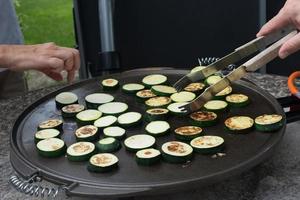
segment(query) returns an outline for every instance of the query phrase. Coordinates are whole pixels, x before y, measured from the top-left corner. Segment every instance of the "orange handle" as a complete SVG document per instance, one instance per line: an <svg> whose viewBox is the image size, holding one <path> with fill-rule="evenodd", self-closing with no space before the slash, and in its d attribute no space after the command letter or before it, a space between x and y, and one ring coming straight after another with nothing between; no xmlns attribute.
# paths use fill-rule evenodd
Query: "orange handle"
<svg viewBox="0 0 300 200"><path fill-rule="evenodd" d="M300 78L300 71L297 71L293 73L288 77L288 87L291 93L299 98L300 98L300 93L294 83L294 82L296 78Z"/></svg>

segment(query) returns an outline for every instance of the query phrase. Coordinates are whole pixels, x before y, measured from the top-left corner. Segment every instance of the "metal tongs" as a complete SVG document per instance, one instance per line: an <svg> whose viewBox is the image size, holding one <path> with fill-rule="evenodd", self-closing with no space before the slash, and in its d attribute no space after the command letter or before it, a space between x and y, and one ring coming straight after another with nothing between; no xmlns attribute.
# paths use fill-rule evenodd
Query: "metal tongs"
<svg viewBox="0 0 300 200"><path fill-rule="evenodd" d="M278 56L278 52L281 46L288 40L292 37L298 33L293 27L287 27L287 28L280 30L269 35L260 37L253 40L241 46L231 53L216 61L200 71L188 74L175 83L174 86L178 92L180 91L190 83L195 82L202 80L207 77L212 75L221 70L227 67L228 65L233 64L259 51L262 51L234 70L215 84L209 87L200 95L196 99L189 103L183 106L178 107L183 112L191 113L198 110L208 101L212 99L214 95L215 95L224 89L228 86L233 82L240 79L245 76L247 72L253 72L266 64Z"/></svg>

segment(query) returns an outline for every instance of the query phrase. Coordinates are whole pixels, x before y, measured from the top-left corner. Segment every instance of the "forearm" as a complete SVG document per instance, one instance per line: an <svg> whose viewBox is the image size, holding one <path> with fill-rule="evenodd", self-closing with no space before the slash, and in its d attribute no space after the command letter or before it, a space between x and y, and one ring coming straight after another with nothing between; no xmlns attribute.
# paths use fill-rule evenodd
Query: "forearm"
<svg viewBox="0 0 300 200"><path fill-rule="evenodd" d="M0 68L9 68L9 49L8 45L0 45Z"/></svg>

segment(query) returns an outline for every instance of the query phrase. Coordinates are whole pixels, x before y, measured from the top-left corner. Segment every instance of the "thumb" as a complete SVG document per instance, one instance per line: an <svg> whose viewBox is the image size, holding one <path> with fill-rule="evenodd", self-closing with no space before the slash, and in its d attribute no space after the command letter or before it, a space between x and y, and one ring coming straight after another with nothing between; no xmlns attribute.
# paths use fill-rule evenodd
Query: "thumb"
<svg viewBox="0 0 300 200"><path fill-rule="evenodd" d="M283 59L290 55L291 54L299 50L300 48L300 33L299 33L293 37L283 44L279 51L279 57Z"/></svg>

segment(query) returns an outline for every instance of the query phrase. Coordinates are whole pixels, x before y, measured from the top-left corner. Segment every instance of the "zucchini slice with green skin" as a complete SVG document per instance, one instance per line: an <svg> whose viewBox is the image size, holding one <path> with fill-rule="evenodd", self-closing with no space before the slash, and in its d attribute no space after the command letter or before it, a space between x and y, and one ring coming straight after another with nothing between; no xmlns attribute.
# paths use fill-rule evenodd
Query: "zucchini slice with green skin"
<svg viewBox="0 0 300 200"><path fill-rule="evenodd" d="M167 119L169 114L169 110L164 108L153 108L146 110L145 116L145 120L149 122L152 121L162 120L165 121Z"/></svg>
<svg viewBox="0 0 300 200"><path fill-rule="evenodd" d="M205 79L204 83L208 86L213 85L218 82L222 79L222 77L217 75L211 75L213 76L209 76L209 77Z"/></svg>
<svg viewBox="0 0 300 200"><path fill-rule="evenodd" d="M99 173L111 171L117 168L119 160L118 159L115 155L108 153L99 153L101 154L96 154L92 156L89 160L88 166L87 167L88 171L93 172L101 172Z"/></svg>
<svg viewBox="0 0 300 200"><path fill-rule="evenodd" d="M59 119L51 119L44 121L39 124L38 126L38 130L49 129L56 129L60 131L64 130L63 129L63 121Z"/></svg>
<svg viewBox="0 0 300 200"><path fill-rule="evenodd" d="M113 116L105 116L103 117L102 117L98 119L94 122L94 126L98 127L101 130L106 127L112 126L113 125L117 123L117 117Z"/></svg>
<svg viewBox="0 0 300 200"><path fill-rule="evenodd" d="M63 92L61 93L57 95L56 94L55 100L57 108L61 108L67 105L78 103L78 99L77 95L71 92Z"/></svg>
<svg viewBox="0 0 300 200"><path fill-rule="evenodd" d="M199 153L206 154L211 154L218 153L224 149L224 140L222 137L216 136L211 136L207 135L205 136L201 136L194 139L190 142L190 145L193 147L194 151Z"/></svg>
<svg viewBox="0 0 300 200"><path fill-rule="evenodd" d="M185 91L183 91L181 92L172 94L170 97L173 102L189 102L195 99L196 97L196 95L194 93Z"/></svg>
<svg viewBox="0 0 300 200"><path fill-rule="evenodd" d="M99 138L99 134L98 129L96 126L91 125L87 125L79 128L75 131L76 140L78 141L82 141L91 142L97 140Z"/></svg>
<svg viewBox="0 0 300 200"><path fill-rule="evenodd" d="M144 134L137 134L139 135L134 135L129 137L125 139L124 144L126 148L126 150L133 152L135 152L144 149L150 148L154 146L155 144L155 138L152 136Z"/></svg>
<svg viewBox="0 0 300 200"><path fill-rule="evenodd" d="M120 140L124 138L126 134L126 130L118 126L110 126L112 127L107 127L103 129L103 133L105 137L112 137Z"/></svg>
<svg viewBox="0 0 300 200"><path fill-rule="evenodd" d="M48 138L38 142L36 146L39 154L40 155L44 157L58 157L64 155L66 150L66 146L64 141L60 139L56 138Z"/></svg>
<svg viewBox="0 0 300 200"><path fill-rule="evenodd" d="M100 105L111 102L115 99L114 98L112 95L103 93L92 93L94 94L87 95L85 98L86 105L88 109L97 109Z"/></svg>
<svg viewBox="0 0 300 200"><path fill-rule="evenodd" d="M107 103L99 106L98 109L100 111L105 115L110 115L117 116L127 111L128 109L128 105L126 103L120 102L109 102L111 103Z"/></svg>
<svg viewBox="0 0 300 200"><path fill-rule="evenodd" d="M93 143L89 142L78 142L73 144L67 148L67 156L68 160L73 161L85 161L89 160L89 159L95 152L95 146Z"/></svg>
<svg viewBox="0 0 300 200"><path fill-rule="evenodd" d="M143 102L150 98L157 96L149 89L145 89L147 90L142 90L137 92L136 95L137 99L141 102Z"/></svg>
<svg viewBox="0 0 300 200"><path fill-rule="evenodd" d="M227 87L215 95L213 99L218 100L224 100L226 96L232 93L232 88L233 87L229 86Z"/></svg>
<svg viewBox="0 0 300 200"><path fill-rule="evenodd" d="M252 128L254 124L254 120L251 118L247 116L234 116L225 120L224 125L225 123L225 129L231 132L232 133L245 133L249 132Z"/></svg>
<svg viewBox="0 0 300 200"><path fill-rule="evenodd" d="M146 106L150 108L158 108L158 107L160 108L165 107L171 103L172 101L170 97L153 97L145 101Z"/></svg>
<svg viewBox="0 0 300 200"><path fill-rule="evenodd" d="M266 114L259 116L255 118L255 126L256 130L264 132L270 132L275 131L279 129L283 126L284 122L283 118L281 115L275 114Z"/></svg>
<svg viewBox="0 0 300 200"><path fill-rule="evenodd" d="M161 154L159 150L152 148L147 148L149 149L145 149L137 151L136 156L135 154L135 159L137 163L137 164L145 166L149 166L155 164L159 162L161 158Z"/></svg>
<svg viewBox="0 0 300 200"><path fill-rule="evenodd" d="M152 74L147 76L142 79L142 83L148 88L150 88L155 85L162 85L166 83L167 81L167 77L163 75L159 74Z"/></svg>
<svg viewBox="0 0 300 200"><path fill-rule="evenodd" d="M101 84L103 89L103 90L108 91L114 90L118 88L119 86L119 81L115 79L111 78L106 79L102 80Z"/></svg>
<svg viewBox="0 0 300 200"><path fill-rule="evenodd" d="M95 121L101 117L102 115L102 113L100 111L91 109L89 109L78 113L76 116L76 121L79 126L90 125L94 124L94 120Z"/></svg>
<svg viewBox="0 0 300 200"><path fill-rule="evenodd" d="M192 159L193 148L189 145L185 143L177 141L169 141L171 142L167 142L162 145L162 156L165 161L172 163L184 163Z"/></svg>
<svg viewBox="0 0 300 200"><path fill-rule="evenodd" d="M194 93L198 95L202 92L204 91L205 87L206 87L204 83L198 82L194 83L191 83L184 88L185 91Z"/></svg>
<svg viewBox="0 0 300 200"><path fill-rule="evenodd" d="M184 127L180 127L176 129L175 130L175 138L182 141L189 141L195 138L200 136L202 133L202 128L195 126L182 126Z"/></svg>
<svg viewBox="0 0 300 200"><path fill-rule="evenodd" d="M156 95L159 96L169 96L177 92L177 90L173 87L165 85L155 85L151 87L151 91Z"/></svg>
<svg viewBox="0 0 300 200"><path fill-rule="evenodd" d="M204 106L205 110L214 112L218 113L226 111L228 107L228 103L222 100L211 100L204 104Z"/></svg>
<svg viewBox="0 0 300 200"><path fill-rule="evenodd" d="M216 125L218 118L217 119L217 114L213 112L205 111L197 111L199 112L195 112L189 115L192 120L192 124L196 126L203 127L213 126Z"/></svg>
<svg viewBox="0 0 300 200"><path fill-rule="evenodd" d="M108 137L101 139L96 143L96 147L99 153L107 153L114 152L120 149L121 147L119 140L116 139L112 137Z"/></svg>
<svg viewBox="0 0 300 200"><path fill-rule="evenodd" d="M205 66L197 66L193 68L190 72L190 73L194 73L195 72L200 71L205 68L207 67Z"/></svg>
<svg viewBox="0 0 300 200"><path fill-rule="evenodd" d="M126 84L122 86L122 90L124 93L131 94L135 94L139 91L145 89L145 86L141 84L135 83L130 83Z"/></svg>
<svg viewBox="0 0 300 200"><path fill-rule="evenodd" d="M123 127L129 127L138 125L142 120L140 119L142 119L142 115L140 113L136 112L129 112L125 113L119 116L117 120L118 120L119 125L121 125Z"/></svg>
<svg viewBox="0 0 300 200"><path fill-rule="evenodd" d="M36 143L42 140L50 138L58 138L60 135L60 131L56 129L44 129L36 132L34 137L35 141L35 143Z"/></svg>
<svg viewBox="0 0 300 200"><path fill-rule="evenodd" d="M249 97L243 94L233 94L226 96L226 100L231 107L244 107L248 105L250 103L249 98Z"/></svg>
<svg viewBox="0 0 300 200"><path fill-rule="evenodd" d="M168 122L164 121L154 121L150 122L150 123L146 125L145 129L147 133L155 137L166 135L170 130L170 126Z"/></svg>
<svg viewBox="0 0 300 200"><path fill-rule="evenodd" d="M177 103L172 103L166 108L173 114L179 116L184 116L188 114L186 111L182 111L182 110L178 108L185 105L189 103L185 102L179 102Z"/></svg>
<svg viewBox="0 0 300 200"><path fill-rule="evenodd" d="M71 118L76 116L76 114L77 114L85 109L84 105L76 104L72 104L62 107L61 112L62 110L62 117L67 118Z"/></svg>

